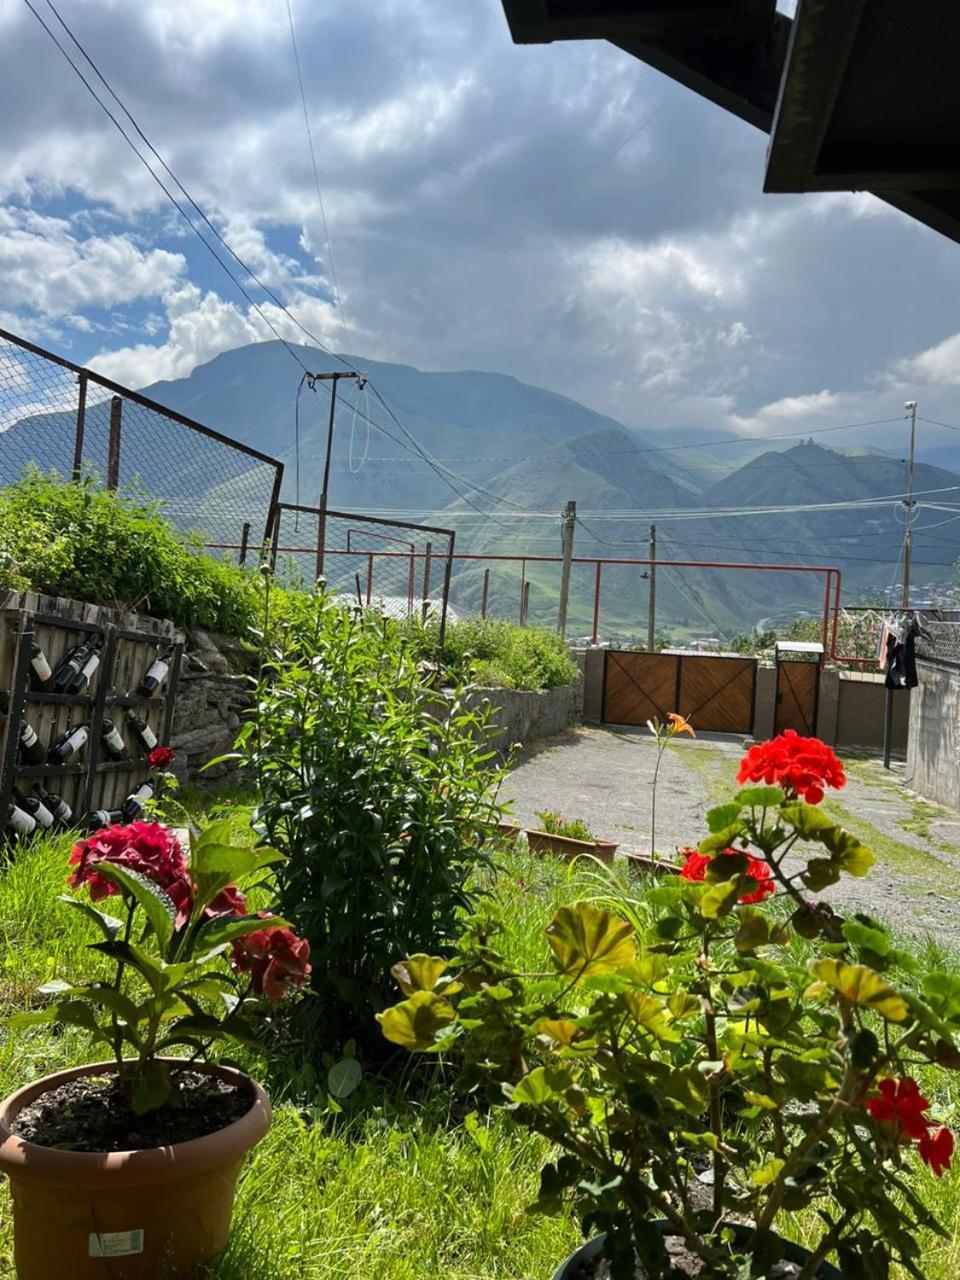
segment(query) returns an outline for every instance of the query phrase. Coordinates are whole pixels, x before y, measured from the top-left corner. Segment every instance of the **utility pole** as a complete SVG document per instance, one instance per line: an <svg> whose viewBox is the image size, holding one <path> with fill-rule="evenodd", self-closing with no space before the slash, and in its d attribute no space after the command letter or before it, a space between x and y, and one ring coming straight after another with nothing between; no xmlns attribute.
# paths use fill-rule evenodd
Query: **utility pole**
<svg viewBox="0 0 960 1280"><path fill-rule="evenodd" d="M576 501L570 500L565 505L562 518L562 564L557 629L562 638L566 633L568 607L576 516Z"/></svg>
<svg viewBox="0 0 960 1280"><path fill-rule="evenodd" d="M317 381L331 381L331 399L322 486L319 505L318 539L316 569L317 578L323 577L324 572L326 522L330 474L332 457L336 404L338 383L342 379L356 379L357 389L362 390L367 380L367 375L354 371L335 371L328 373L310 373L306 375L308 386L313 390Z"/></svg>
<svg viewBox="0 0 960 1280"><path fill-rule="evenodd" d="M914 486L915 450L917 411L918 406L916 401L905 402L904 408L910 413L911 425L906 508L907 512L903 549L903 578L902 609L909 609L909 598L912 544L911 529L915 505L913 496Z"/></svg>
<svg viewBox="0 0 960 1280"><path fill-rule="evenodd" d="M655 622L656 600L656 525L651 523L649 537L649 550L648 554L650 562L648 577L648 623L647 648L650 653L655 652Z"/></svg>

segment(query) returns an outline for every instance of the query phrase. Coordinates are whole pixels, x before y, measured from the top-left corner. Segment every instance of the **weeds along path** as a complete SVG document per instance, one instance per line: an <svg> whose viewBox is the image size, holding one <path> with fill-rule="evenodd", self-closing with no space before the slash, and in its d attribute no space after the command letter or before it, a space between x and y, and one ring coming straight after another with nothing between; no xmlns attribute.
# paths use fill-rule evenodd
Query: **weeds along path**
<svg viewBox="0 0 960 1280"><path fill-rule="evenodd" d="M841 824L851 827L874 851L877 862L870 875L861 881L847 878L823 895L845 911L864 911L916 936L930 933L953 946L960 946L960 814L921 799L905 788L902 763L888 773L877 760L850 756L844 761L848 776L846 789L829 795L823 806ZM654 742L645 731L590 727L559 736L523 754L504 782L502 795L513 802L513 812L522 825L535 826L537 811L548 810L585 821L596 837L618 841L625 851L650 851L650 790L655 760ZM744 747L738 739L718 738L693 740L677 739L670 745L661 770L657 806L657 847L668 858L679 847L696 844L706 832L705 813L735 790L735 772Z"/></svg>

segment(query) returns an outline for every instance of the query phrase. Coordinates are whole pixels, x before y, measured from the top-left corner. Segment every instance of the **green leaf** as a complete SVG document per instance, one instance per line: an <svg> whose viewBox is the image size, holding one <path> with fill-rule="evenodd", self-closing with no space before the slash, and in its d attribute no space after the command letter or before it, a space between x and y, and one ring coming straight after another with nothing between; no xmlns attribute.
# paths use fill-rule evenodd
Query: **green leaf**
<svg viewBox="0 0 960 1280"><path fill-rule="evenodd" d="M746 828L742 821L737 821L715 833L700 843L698 848L701 853L708 854L720 853L728 847L732 846L737 838L743 834Z"/></svg>
<svg viewBox="0 0 960 1280"><path fill-rule="evenodd" d="M797 833L803 839L822 841L823 832L837 830L836 824L816 807L798 802L781 808L781 816Z"/></svg>
<svg viewBox="0 0 960 1280"><path fill-rule="evenodd" d="M157 938L161 951L165 951L173 934L176 915L176 906L166 892L145 875L122 865L103 861L95 864L96 871L134 899L144 912Z"/></svg>
<svg viewBox="0 0 960 1280"><path fill-rule="evenodd" d="M780 788L773 786L759 786L745 789L738 792L736 798L741 807L772 808L780 806L785 798L785 794Z"/></svg>
<svg viewBox="0 0 960 1280"><path fill-rule="evenodd" d="M73 988L67 993L72 998L87 1000L116 1014L130 1027L134 1028L145 1017L134 1002L121 992L110 986L97 984L91 984L86 986Z"/></svg>
<svg viewBox="0 0 960 1280"><path fill-rule="evenodd" d="M59 895L58 900L81 912L96 923L108 941L117 937L123 928L123 922L101 911L89 902L66 895Z"/></svg>
<svg viewBox="0 0 960 1280"><path fill-rule="evenodd" d="M565 1092L573 1085L573 1077L568 1069L556 1067L538 1067L523 1077L515 1086L503 1085L504 1094L516 1105L540 1106Z"/></svg>
<svg viewBox="0 0 960 1280"><path fill-rule="evenodd" d="M700 914L707 919L718 919L727 915L736 904L739 892L739 885L737 880L730 880L721 882L710 887L703 895L700 901Z"/></svg>
<svg viewBox="0 0 960 1280"><path fill-rule="evenodd" d="M192 950L194 955L200 955L205 952L212 952L230 942L254 932L267 928L280 927L290 927L288 921L279 917L262 918L230 914L216 917L205 922L196 933Z"/></svg>
<svg viewBox="0 0 960 1280"><path fill-rule="evenodd" d="M406 1000L376 1015L385 1038L412 1051L431 1049L438 1031L456 1021L458 1015L450 1002L432 992L418 991Z"/></svg>
<svg viewBox="0 0 960 1280"><path fill-rule="evenodd" d="M139 946L122 940L115 940L92 944L90 949L96 950L137 970L146 980L156 995L163 993L168 983L168 967L152 957ZM175 966L179 970L184 966Z"/></svg>
<svg viewBox="0 0 960 1280"><path fill-rule="evenodd" d="M774 1158L750 1173L750 1183L756 1187L766 1187L776 1180L784 1166L785 1160Z"/></svg>
<svg viewBox="0 0 960 1280"><path fill-rule="evenodd" d="M811 858L802 874L802 879L805 885L814 892L819 892L840 880L841 874L840 868L832 858Z"/></svg>
<svg viewBox="0 0 960 1280"><path fill-rule="evenodd" d="M876 956L885 958L890 954L891 944L887 934L880 928L872 927L856 921L847 921L843 924L842 931L849 942L857 948L873 952Z"/></svg>
<svg viewBox="0 0 960 1280"><path fill-rule="evenodd" d="M942 1018L953 1019L960 1017L960 975L943 971L934 971L925 975L922 981L922 989L933 1010Z"/></svg>
<svg viewBox="0 0 960 1280"><path fill-rule="evenodd" d="M674 993L667 999L667 1007L674 1020L683 1020L697 1014L701 1011L701 1002L698 997L688 992L680 990Z"/></svg>
<svg viewBox="0 0 960 1280"><path fill-rule="evenodd" d="M336 1099L343 1100L355 1091L361 1082L362 1078L362 1069L356 1058L349 1057L338 1060L328 1071L327 1082L328 1092Z"/></svg>
<svg viewBox="0 0 960 1280"><path fill-rule="evenodd" d="M448 962L440 957L434 957L423 954L416 954L394 965L391 969L391 973L405 995L409 996L419 990L434 990L438 981L448 968Z"/></svg>
<svg viewBox="0 0 960 1280"><path fill-rule="evenodd" d="M628 992L621 997L633 1020L637 1025L663 1042L679 1042L681 1035L669 1025L669 1020L665 1006L655 999L637 992Z"/></svg>
<svg viewBox="0 0 960 1280"><path fill-rule="evenodd" d="M706 817L708 828L713 834L727 829L737 822L742 808L740 803L732 802L708 810Z"/></svg>
<svg viewBox="0 0 960 1280"><path fill-rule="evenodd" d="M558 970L566 976L581 978L590 975L614 972L635 961L637 950L633 927L619 915L581 901L558 909L546 931Z"/></svg>
<svg viewBox="0 0 960 1280"><path fill-rule="evenodd" d="M902 996L886 983L874 970L862 965L846 965L829 956L812 965L812 971L816 978L838 992L851 1004L872 1008L889 1021L900 1022L907 1017L908 1007Z"/></svg>

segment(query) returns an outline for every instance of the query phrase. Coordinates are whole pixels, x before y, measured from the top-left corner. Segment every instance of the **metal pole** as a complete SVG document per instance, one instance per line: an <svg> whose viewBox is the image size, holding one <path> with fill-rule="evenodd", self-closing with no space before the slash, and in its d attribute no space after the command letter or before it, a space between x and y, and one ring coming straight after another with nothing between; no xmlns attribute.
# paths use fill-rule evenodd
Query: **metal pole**
<svg viewBox="0 0 960 1280"><path fill-rule="evenodd" d="M339 378L335 374L331 379L331 399L322 487L319 505L318 536L316 567L316 576L319 580L324 574L326 522L329 482L332 458L337 390Z"/></svg>
<svg viewBox="0 0 960 1280"><path fill-rule="evenodd" d="M570 500L565 505L562 520L562 559L560 593L557 628L561 636L566 636L567 618L576 516L576 501Z"/></svg>
<svg viewBox="0 0 960 1280"><path fill-rule="evenodd" d="M111 490L118 488L123 401L120 396L113 396L111 403L108 448L106 487Z"/></svg>
<svg viewBox="0 0 960 1280"><path fill-rule="evenodd" d="M908 469L908 491L906 503L907 513L903 550L903 581L902 604L903 609L909 609L909 594L912 546L911 527L915 505L913 497L915 461L915 448L917 409L917 401L905 402L905 409L909 410L911 415L910 447Z"/></svg>
<svg viewBox="0 0 960 1280"><path fill-rule="evenodd" d="M430 595L429 597L431 570L432 543L428 542L426 546L424 561L423 593L422 602L422 619L425 623L429 614Z"/></svg>
<svg viewBox="0 0 960 1280"><path fill-rule="evenodd" d="M648 575L648 609L647 632L647 648L649 652L655 652L655 624L656 602L656 525L651 523L649 538L649 555L650 565Z"/></svg>
<svg viewBox="0 0 960 1280"><path fill-rule="evenodd" d="M370 606L372 599L372 590L374 567L374 552L368 553L368 564L366 594L366 605Z"/></svg>
<svg viewBox="0 0 960 1280"><path fill-rule="evenodd" d="M892 688L885 688L885 697L884 725L883 744L883 767L889 770L891 766L893 707L893 692Z"/></svg>
<svg viewBox="0 0 960 1280"><path fill-rule="evenodd" d="M593 618L592 644L596 645L599 637L599 620L601 587L602 561L597 559L595 571L594 603Z"/></svg>
<svg viewBox="0 0 960 1280"><path fill-rule="evenodd" d="M240 566L244 566L246 559L251 526L250 522L244 522L242 530L241 541L238 560Z"/></svg>
<svg viewBox="0 0 960 1280"><path fill-rule="evenodd" d="M528 610L529 606L530 584L528 579L524 584L521 614L521 625L525 626L527 622Z"/></svg>
<svg viewBox="0 0 960 1280"><path fill-rule="evenodd" d="M87 393L88 377L85 372L81 372L78 377L78 399L76 423L74 456L72 474L72 478L74 482L79 480L82 468L83 447L84 443L85 415Z"/></svg>
<svg viewBox="0 0 960 1280"><path fill-rule="evenodd" d="M442 665L446 631L452 568L454 557L455 532L451 531L449 538L448 551L444 570L444 574L438 644L438 663Z"/></svg>
<svg viewBox="0 0 960 1280"><path fill-rule="evenodd" d="M481 607L481 618L486 619L487 615L489 591L490 573L490 568L484 569Z"/></svg>
<svg viewBox="0 0 960 1280"><path fill-rule="evenodd" d="M524 618L523 605L526 583L526 560L524 557L521 561L520 607L519 621L521 626L524 624Z"/></svg>

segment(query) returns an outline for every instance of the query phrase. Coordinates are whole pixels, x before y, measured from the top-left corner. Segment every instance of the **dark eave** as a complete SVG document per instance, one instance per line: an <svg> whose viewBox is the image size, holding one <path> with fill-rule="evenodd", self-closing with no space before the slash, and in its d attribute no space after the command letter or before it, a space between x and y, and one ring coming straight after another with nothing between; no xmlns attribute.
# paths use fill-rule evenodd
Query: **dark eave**
<svg viewBox="0 0 960 1280"><path fill-rule="evenodd" d="M960 242L960 75L954 71L954 54L960 47L960 0L801 0L794 21L777 11L773 0L516 0L502 0L513 36L518 43L603 38L772 136L764 189L770 192L867 190L940 232Z"/></svg>

